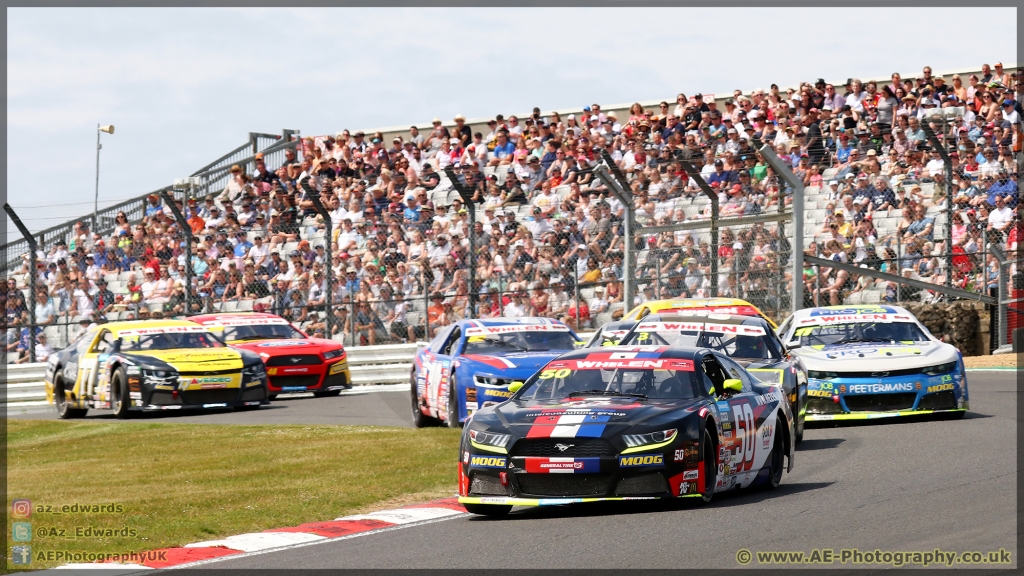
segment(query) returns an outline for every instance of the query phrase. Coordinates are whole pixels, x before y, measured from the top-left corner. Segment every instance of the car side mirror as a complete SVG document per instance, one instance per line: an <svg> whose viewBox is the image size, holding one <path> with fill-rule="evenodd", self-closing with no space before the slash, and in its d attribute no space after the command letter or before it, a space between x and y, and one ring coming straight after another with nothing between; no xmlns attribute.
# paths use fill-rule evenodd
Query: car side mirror
<svg viewBox="0 0 1024 576"><path fill-rule="evenodd" d="M786 344L786 349L788 350L792 350L797 349L802 347L801 343L797 340L790 342Z"/></svg>
<svg viewBox="0 0 1024 576"><path fill-rule="evenodd" d="M577 349L583 348L586 346L586 342L582 341L575 341L574 344L574 348Z"/></svg>
<svg viewBox="0 0 1024 576"><path fill-rule="evenodd" d="M508 387L508 391L511 393L516 393L521 389L524 384L522 381L513 381Z"/></svg>
<svg viewBox="0 0 1024 576"><path fill-rule="evenodd" d="M728 379L723 382L723 386L724 390L735 393L739 393L742 392L742 381L738 379Z"/></svg>

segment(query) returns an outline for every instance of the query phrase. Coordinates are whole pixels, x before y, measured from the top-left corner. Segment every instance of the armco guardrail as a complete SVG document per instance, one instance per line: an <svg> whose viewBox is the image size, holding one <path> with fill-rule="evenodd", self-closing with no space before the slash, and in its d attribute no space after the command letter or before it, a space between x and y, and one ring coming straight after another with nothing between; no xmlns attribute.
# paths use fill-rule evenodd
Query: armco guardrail
<svg viewBox="0 0 1024 576"><path fill-rule="evenodd" d="M416 343L346 348L348 359L354 385L359 386L404 383L408 382L413 356L417 348L426 343ZM41 363L17 365L6 365L7 377L3 387L3 401L11 407L42 405L46 403L44 379L46 363ZM582 339L589 340L590 334L579 334Z"/></svg>

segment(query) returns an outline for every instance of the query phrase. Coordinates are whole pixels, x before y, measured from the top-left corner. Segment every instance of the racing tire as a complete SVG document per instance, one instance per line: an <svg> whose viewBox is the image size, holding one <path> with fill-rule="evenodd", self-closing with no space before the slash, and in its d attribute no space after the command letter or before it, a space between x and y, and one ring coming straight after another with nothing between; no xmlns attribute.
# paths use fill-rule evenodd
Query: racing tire
<svg viewBox="0 0 1024 576"><path fill-rule="evenodd" d="M411 386L411 404L413 423L416 428L422 428L434 425L436 421L422 412L419 405L415 377L415 371L412 371L410 376Z"/></svg>
<svg viewBox="0 0 1024 576"><path fill-rule="evenodd" d="M446 411L446 425L450 428L458 428L462 427L459 417L457 386L454 371L452 371L449 380L449 396Z"/></svg>
<svg viewBox="0 0 1024 576"><path fill-rule="evenodd" d="M705 429L702 443L702 447L704 456L703 460L705 484L704 490L701 494L701 504L707 504L711 502L713 498L715 486L717 482L717 459L715 446L707 429Z"/></svg>
<svg viewBox="0 0 1024 576"><path fill-rule="evenodd" d="M68 407L63 379L59 375L54 378L54 400L59 419L71 419L84 418L89 409L80 409Z"/></svg>
<svg viewBox="0 0 1024 576"><path fill-rule="evenodd" d="M111 408L116 419L125 419L129 418L131 414L130 409L131 405L130 394L125 370L123 366L117 368L111 376Z"/></svg>
<svg viewBox="0 0 1024 576"><path fill-rule="evenodd" d="M495 517L504 516L510 513L513 506L509 505L477 504L463 504L463 505L467 512L479 515Z"/></svg>
<svg viewBox="0 0 1024 576"><path fill-rule="evenodd" d="M785 449L781 429L776 425L776 431L771 452L769 456L769 468L768 481L765 485L765 489L773 490L779 487L785 466Z"/></svg>

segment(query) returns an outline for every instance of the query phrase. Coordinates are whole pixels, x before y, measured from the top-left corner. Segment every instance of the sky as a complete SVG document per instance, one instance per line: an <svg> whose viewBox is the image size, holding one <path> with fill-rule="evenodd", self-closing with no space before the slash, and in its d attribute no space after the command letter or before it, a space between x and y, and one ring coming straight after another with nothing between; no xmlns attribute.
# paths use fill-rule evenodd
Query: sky
<svg viewBox="0 0 1024 576"><path fill-rule="evenodd" d="M469 118L554 109L672 98L679 92L720 93L807 81L917 74L925 64L939 73L1000 61L1012 67L1017 51L1017 8L859 8L853 25L849 8L803 9L596 8L362 9L118 9L8 8L7 13L7 200L34 232L92 212L96 173L96 124L115 124L115 135L102 134L99 194L101 207L169 185L247 141L248 132L280 133L285 127L310 135L426 123L436 115L447 120L459 112ZM965 32L964 21L984 22L985 42ZM719 26L690 26L694 23L718 22ZM18 234L8 223L8 240ZM672 19L680 26L655 25Z"/></svg>

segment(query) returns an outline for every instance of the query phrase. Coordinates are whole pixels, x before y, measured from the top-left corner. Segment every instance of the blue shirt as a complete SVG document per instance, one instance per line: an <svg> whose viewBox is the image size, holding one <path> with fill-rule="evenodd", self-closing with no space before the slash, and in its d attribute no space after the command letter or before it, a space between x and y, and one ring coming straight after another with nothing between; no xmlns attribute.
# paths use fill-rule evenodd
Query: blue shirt
<svg viewBox="0 0 1024 576"><path fill-rule="evenodd" d="M418 222L420 218L420 214L418 210L410 207L406 207L404 211L404 217L406 221L413 222Z"/></svg>
<svg viewBox="0 0 1024 576"><path fill-rule="evenodd" d="M151 217L156 215L162 212L163 208L162 203L155 206L151 205L147 205L145 212L145 217Z"/></svg>
<svg viewBox="0 0 1024 576"><path fill-rule="evenodd" d="M1017 193L1018 189L1016 184L1011 180L1008 179L1004 181L998 181L989 188L987 201L989 205L994 206L996 196L1004 196L1010 195L1011 197L1007 204L1011 208L1015 207L1018 202Z"/></svg>
<svg viewBox="0 0 1024 576"><path fill-rule="evenodd" d="M853 148L852 146L847 146L845 147L840 144L836 145L836 154L837 160L841 163L847 162L849 155Z"/></svg>
<svg viewBox="0 0 1024 576"><path fill-rule="evenodd" d="M496 144L493 153L496 158L504 158L513 154L515 150L515 145L509 141L503 146L499 144Z"/></svg>
<svg viewBox="0 0 1024 576"><path fill-rule="evenodd" d="M253 244L246 240L235 245L233 252L235 256L239 258L243 258L247 255Z"/></svg>

